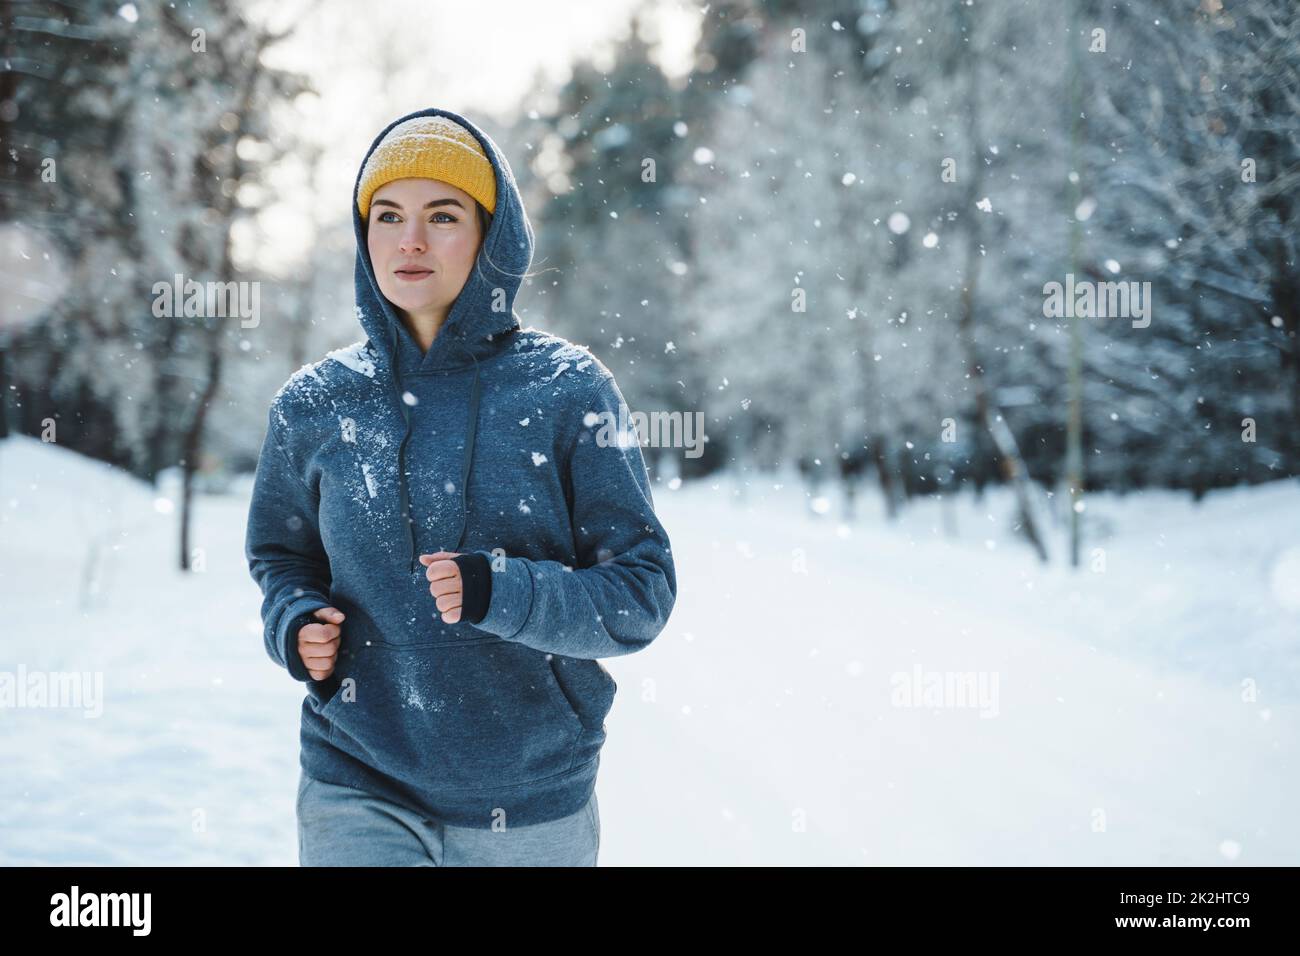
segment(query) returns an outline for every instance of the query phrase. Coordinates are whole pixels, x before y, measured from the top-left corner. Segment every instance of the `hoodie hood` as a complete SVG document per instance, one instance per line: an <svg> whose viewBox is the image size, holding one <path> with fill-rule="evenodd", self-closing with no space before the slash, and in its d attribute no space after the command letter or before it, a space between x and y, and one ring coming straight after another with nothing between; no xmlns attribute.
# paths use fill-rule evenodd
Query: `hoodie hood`
<svg viewBox="0 0 1300 956"><path fill-rule="evenodd" d="M396 372L430 371L469 363L471 357L482 357L494 351L493 344L501 334L522 327L513 310L515 295L532 259L535 238L513 172L495 143L477 126L464 117L448 110L428 108L395 119L375 137L358 167L351 205L357 249L355 287L358 318L370 341ZM394 307L381 292L367 248L366 225L356 205L364 164L394 126L421 116L444 116L464 126L480 142L495 171L497 203L489 230L481 243L475 264L427 354L423 352L402 323Z"/></svg>
<svg viewBox="0 0 1300 956"><path fill-rule="evenodd" d="M530 264L534 247L534 235L511 167L494 142L470 120L449 110L426 108L395 119L375 137L359 165L351 205L357 249L354 281L357 317L380 361L380 373L391 377L395 400L408 426L398 450L398 475L402 512L410 540L410 568L414 571L418 562L406 483L404 455L410 420L402 377L474 365L474 376L467 405L468 427L461 474L462 526L454 550L460 547L468 520L467 490L477 429L480 392L479 361L495 353L507 337L522 327L513 307L519 285ZM367 160L392 128L417 116L443 116L460 124L480 142L494 169L497 201L488 231L482 240L473 268L427 353L421 350L378 285L367 245L366 226L357 203L362 174Z"/></svg>

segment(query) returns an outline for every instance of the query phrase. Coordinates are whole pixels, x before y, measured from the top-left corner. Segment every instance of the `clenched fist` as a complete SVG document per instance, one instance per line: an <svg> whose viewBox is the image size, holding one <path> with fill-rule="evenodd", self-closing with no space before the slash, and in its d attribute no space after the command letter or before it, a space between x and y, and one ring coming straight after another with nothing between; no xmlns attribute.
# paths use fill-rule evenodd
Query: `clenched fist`
<svg viewBox="0 0 1300 956"><path fill-rule="evenodd" d="M324 680L332 673L336 665L341 633L340 625L346 616L334 606L316 609L312 614L321 622L306 624L298 630L298 652L312 679L317 681Z"/></svg>
<svg viewBox="0 0 1300 956"><path fill-rule="evenodd" d="M436 605L445 623L452 624L459 622L461 617L463 601L463 583L458 565L453 559L459 553L440 551L435 553L420 555L419 559L426 567L426 576L430 582L430 592L436 599Z"/></svg>

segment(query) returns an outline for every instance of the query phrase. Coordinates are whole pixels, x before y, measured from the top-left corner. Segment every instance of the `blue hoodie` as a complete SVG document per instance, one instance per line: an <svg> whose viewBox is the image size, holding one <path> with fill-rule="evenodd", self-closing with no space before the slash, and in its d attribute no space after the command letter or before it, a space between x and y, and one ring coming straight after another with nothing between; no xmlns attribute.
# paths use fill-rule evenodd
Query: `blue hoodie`
<svg viewBox="0 0 1300 956"><path fill-rule="evenodd" d="M668 536L654 513L650 482L635 431L618 433L629 412L611 373L588 349L519 322L512 302L533 255L533 233L512 170L491 139L468 120L447 110L425 109L393 121L371 144L367 158L391 127L414 116L443 115L461 124L481 142L495 169L498 204L470 275L427 354L411 336L376 283L353 187L356 315L367 338L300 369L276 392L253 487L245 547L251 575L263 592L264 642L269 656L307 687L301 713L301 767L314 778L369 790L447 825L480 828L527 826L581 810L593 790L616 683L597 659L641 651L662 631L676 600L676 576ZM490 604L478 624L442 622L419 555L441 550L482 555L491 562ZM335 671L325 681L312 681L296 649L302 614L330 605L346 614Z"/></svg>

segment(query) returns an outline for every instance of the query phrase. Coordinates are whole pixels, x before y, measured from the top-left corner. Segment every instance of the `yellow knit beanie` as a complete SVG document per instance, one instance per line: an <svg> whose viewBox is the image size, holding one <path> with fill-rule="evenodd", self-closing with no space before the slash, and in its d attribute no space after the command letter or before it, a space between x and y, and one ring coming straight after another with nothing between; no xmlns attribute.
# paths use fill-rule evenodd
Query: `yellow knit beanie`
<svg viewBox="0 0 1300 956"><path fill-rule="evenodd" d="M367 159L361 174L357 195L358 207L363 220L367 218L372 196L384 184L402 178L417 177L441 180L461 189L482 204L490 214L495 212L496 188L494 168L477 139L462 125L444 116L428 115L412 118L392 128Z"/></svg>

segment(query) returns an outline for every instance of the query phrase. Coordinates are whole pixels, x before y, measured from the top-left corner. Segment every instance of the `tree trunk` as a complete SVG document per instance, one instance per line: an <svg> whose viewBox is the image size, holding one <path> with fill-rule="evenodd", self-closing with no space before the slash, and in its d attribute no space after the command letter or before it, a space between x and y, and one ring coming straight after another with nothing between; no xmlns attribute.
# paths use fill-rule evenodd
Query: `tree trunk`
<svg viewBox="0 0 1300 956"><path fill-rule="evenodd" d="M882 494L885 501L887 518L892 521L897 517L897 502L894 476L889 461L889 457L885 450L885 442L883 438L877 438L871 442L873 453L873 460L877 470Z"/></svg>
<svg viewBox="0 0 1300 956"><path fill-rule="evenodd" d="M981 427L992 439L997 450L997 463L1003 477L1014 488L1020 515L1020 526L1043 563L1049 559L1032 509L1028 474L1013 434L1000 413L991 405L974 335L977 286L981 261L979 221L975 212L982 178L981 134L979 124L979 76L981 67L977 57L967 48L968 75L966 113L968 138L971 152L965 201L958 221L966 225L967 242L964 271L958 318L960 336L974 393L977 418ZM958 14L967 24L966 36L971 37L970 20L965 7L958 6Z"/></svg>

